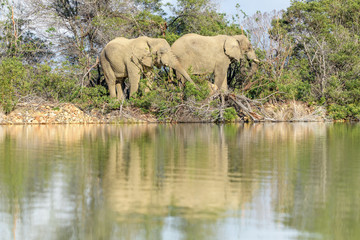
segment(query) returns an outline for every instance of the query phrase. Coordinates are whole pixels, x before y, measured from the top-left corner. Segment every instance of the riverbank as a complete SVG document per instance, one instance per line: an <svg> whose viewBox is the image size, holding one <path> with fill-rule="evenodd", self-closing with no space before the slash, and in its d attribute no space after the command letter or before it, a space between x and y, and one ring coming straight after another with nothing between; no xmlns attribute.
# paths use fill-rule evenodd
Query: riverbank
<svg viewBox="0 0 360 240"><path fill-rule="evenodd" d="M142 114L140 110L126 108L121 111L119 110L106 113L100 110L93 110L90 112L85 112L73 104L69 103L59 103L44 102L40 103L21 103L17 105L14 111L6 115L0 112L0 124L4 125L23 124L100 124L122 123L147 122L158 122L155 118L150 115Z"/></svg>
<svg viewBox="0 0 360 240"><path fill-rule="evenodd" d="M28 124L104 124L127 123L154 123L159 122L153 114L145 114L139 109L128 107L122 109L112 111L107 113L100 109L94 109L89 112L83 111L75 105L71 103L57 103L44 101L39 103L18 103L14 111L6 115L0 111L0 125ZM263 116L253 113L253 116L256 116L257 121L327 121L329 120L323 107L309 106L305 103L292 101L290 102L264 105L264 112ZM245 117L239 117L234 121L248 121L249 119ZM188 122L195 122L191 118ZM183 118L181 122L187 122ZM175 118L174 122L179 122ZM201 122L209 122L208 120Z"/></svg>

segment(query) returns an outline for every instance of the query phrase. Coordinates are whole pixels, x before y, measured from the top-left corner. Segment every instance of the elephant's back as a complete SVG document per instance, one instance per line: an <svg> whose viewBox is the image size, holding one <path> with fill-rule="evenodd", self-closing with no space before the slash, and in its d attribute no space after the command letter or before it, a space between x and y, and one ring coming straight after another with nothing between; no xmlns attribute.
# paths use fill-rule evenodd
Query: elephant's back
<svg viewBox="0 0 360 240"><path fill-rule="evenodd" d="M123 41L119 38L116 38L108 43L105 47L103 51L107 58L111 60L112 58L116 58L116 59L125 54L128 50L128 43L127 41ZM127 40L126 38L125 40ZM121 41L119 41L120 39Z"/></svg>
<svg viewBox="0 0 360 240"><path fill-rule="evenodd" d="M223 37L222 35L214 36L203 36L196 34L190 33L192 34L187 34L181 37L177 40L175 41L171 47L175 54L186 54L195 53L196 55L200 54L201 55L210 55L218 51L222 51L223 44L219 43L221 42Z"/></svg>
<svg viewBox="0 0 360 240"><path fill-rule="evenodd" d="M172 48L176 49L180 48L185 45L192 45L204 42L209 37L198 35L199 34L190 33L192 34L187 34L183 36L178 39L173 43Z"/></svg>
<svg viewBox="0 0 360 240"><path fill-rule="evenodd" d="M200 73L202 69L208 68L212 68L216 57L221 53L223 45L218 43L218 37L203 36L196 34L186 34L174 42L171 48L174 53L178 58L183 67L187 68L192 67L196 71Z"/></svg>

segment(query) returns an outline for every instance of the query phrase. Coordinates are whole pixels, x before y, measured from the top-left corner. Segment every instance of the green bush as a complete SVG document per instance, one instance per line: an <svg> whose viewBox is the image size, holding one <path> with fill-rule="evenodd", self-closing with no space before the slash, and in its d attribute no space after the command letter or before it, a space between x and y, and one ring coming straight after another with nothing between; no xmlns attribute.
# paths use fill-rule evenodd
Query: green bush
<svg viewBox="0 0 360 240"><path fill-rule="evenodd" d="M182 103L182 92L180 87L174 86L166 86L162 84L156 85L158 86L153 86L151 91L141 93L134 97L130 99L131 104L135 107L140 108L143 112L148 113L150 112L156 115L160 120L164 120L171 115L172 109L176 106Z"/></svg>
<svg viewBox="0 0 360 240"><path fill-rule="evenodd" d="M328 108L328 112L329 116L330 116L335 120L337 120L346 119L347 115L347 111L345 106L341 106L337 104L330 104Z"/></svg>
<svg viewBox="0 0 360 240"><path fill-rule="evenodd" d="M48 100L63 101L67 101L69 102L76 98L74 95L79 89L78 81L74 72L63 66L52 69L50 65L46 63L47 64L37 65L35 70L33 73L32 86L36 95Z"/></svg>
<svg viewBox="0 0 360 240"><path fill-rule="evenodd" d="M205 99L209 96L210 92L210 90L208 86L208 80L204 77L193 75L190 76L196 85L195 87L193 83L187 82L185 83L184 94L184 99L193 99L196 101L201 101Z"/></svg>
<svg viewBox="0 0 360 240"><path fill-rule="evenodd" d="M226 108L224 112L224 119L226 122L230 122L236 120L237 116L237 114L236 110L232 107L228 108Z"/></svg>
<svg viewBox="0 0 360 240"><path fill-rule="evenodd" d="M91 87L76 87L74 92L72 96L71 102L75 103L77 106L84 110L88 111L94 108L102 108L106 106L110 109L119 109L120 105L120 102L116 99L111 99L106 88L102 86L98 85L99 86Z"/></svg>
<svg viewBox="0 0 360 240"><path fill-rule="evenodd" d="M328 106L328 114L335 120L360 120L360 106L355 104L344 105L332 104Z"/></svg>
<svg viewBox="0 0 360 240"><path fill-rule="evenodd" d="M158 75L157 79L153 81L149 91L145 91L146 79L141 80L138 94L131 98L129 102L133 106L140 109L145 113L152 113L156 115L159 120L166 120L172 116L177 109L177 106L184 104L188 104L187 101L199 102L205 99L209 96L209 92L208 85L205 79L200 78L195 76L191 76L194 81L196 85L195 87L191 82L186 82L185 86L183 86L175 80L174 82L170 83L167 78L167 76L162 76L162 77Z"/></svg>
<svg viewBox="0 0 360 240"><path fill-rule="evenodd" d="M283 93L283 97L286 99L293 99L298 100L309 101L311 98L311 86L308 82L297 79L292 79L283 83L281 82L277 84L279 92Z"/></svg>
<svg viewBox="0 0 360 240"><path fill-rule="evenodd" d="M13 110L20 97L29 94L30 88L29 82L27 81L28 77L29 71L22 63L20 59L15 57L13 58L5 58L1 60L0 67L0 105L5 113L8 113Z"/></svg>
<svg viewBox="0 0 360 240"><path fill-rule="evenodd" d="M255 76L253 81L258 83L252 86L245 94L251 98L264 98L268 96L277 92L276 96L283 100L293 100L310 101L314 101L314 98L312 96L312 87L309 81L304 80L300 73L296 70L284 70L283 74L279 77L273 76L268 72L266 72L266 68L270 68L270 66L260 66L259 72Z"/></svg>
<svg viewBox="0 0 360 240"><path fill-rule="evenodd" d="M163 100L165 101L166 99L161 96L163 95L159 95L157 91L151 91L145 93L141 96L138 95L130 99L130 100L133 105L134 106L141 109L144 113L148 113L151 110L152 106L156 106L157 104Z"/></svg>
<svg viewBox="0 0 360 240"><path fill-rule="evenodd" d="M20 58L3 58L0 64L0 105L5 113L11 112L15 107L18 101L28 96L37 96L50 101L73 102L83 109L88 110L94 108L106 106L111 109L119 105L118 101L110 100L107 89L100 85L93 87L85 87L80 84L78 78L78 71L77 67L66 63L60 66L52 67L49 63L39 64L33 67L24 64Z"/></svg>

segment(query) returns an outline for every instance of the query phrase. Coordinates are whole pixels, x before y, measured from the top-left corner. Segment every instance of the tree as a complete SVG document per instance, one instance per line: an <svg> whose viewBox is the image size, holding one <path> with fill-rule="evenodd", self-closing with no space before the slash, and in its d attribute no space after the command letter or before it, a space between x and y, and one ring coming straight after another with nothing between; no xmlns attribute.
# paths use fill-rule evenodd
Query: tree
<svg viewBox="0 0 360 240"><path fill-rule="evenodd" d="M104 44L115 38L120 36L130 38L141 36L157 37L162 35L165 30L165 21L163 17L165 13L162 9L162 5L161 0L135 0L121 1L112 1L110 11L97 17L95 20L96 25L102 26L99 29L98 34Z"/></svg>
<svg viewBox="0 0 360 240"><path fill-rule="evenodd" d="M0 57L22 57L24 61L29 63L40 62L46 57L51 54L48 43L35 34L30 14L29 12L24 11L24 6L21 4L10 4L7 0L3 0L0 7L4 15L0 16Z"/></svg>
<svg viewBox="0 0 360 240"><path fill-rule="evenodd" d="M271 37L270 32L272 25L278 24L279 19L283 12L273 10L275 11L263 13L259 11L251 16L244 14L244 18L240 19L240 24L245 30L245 34L248 35L257 54L257 56L261 61L260 73L255 80L241 74L237 74L237 79L235 79L235 83L243 85L238 87L244 91L248 90L253 86L260 84L263 85L268 81L267 85L284 83L284 79L283 76L286 71L286 66L288 62L290 54L292 53L292 44L288 36L282 32L276 32L278 38ZM266 95L271 94L265 90L261 92ZM244 79L242 82L239 78ZM247 71L240 71L243 72Z"/></svg>
<svg viewBox="0 0 360 240"><path fill-rule="evenodd" d="M229 23L229 22L226 18L225 14L218 13L216 10L216 6L212 0L177 0L177 6L170 6L173 13L173 16L168 19L169 32L180 36L189 33L196 33L202 35L208 35L208 36L220 34L224 34L233 35L241 32L237 25Z"/></svg>
<svg viewBox="0 0 360 240"><path fill-rule="evenodd" d="M304 59L309 70L307 75L311 76L311 80L314 96L318 98L325 98L330 102L337 102L341 104L345 104L351 102L359 102L360 98L352 92L360 86L358 79L360 71L360 59L359 55L360 51L359 38L359 21L360 0L337 0L333 1L327 0L318 0L316 1L299 1L293 2L279 21L281 23L277 26L274 25L273 31L280 28L288 33L295 45L292 57L300 61ZM273 37L277 37L275 33Z"/></svg>

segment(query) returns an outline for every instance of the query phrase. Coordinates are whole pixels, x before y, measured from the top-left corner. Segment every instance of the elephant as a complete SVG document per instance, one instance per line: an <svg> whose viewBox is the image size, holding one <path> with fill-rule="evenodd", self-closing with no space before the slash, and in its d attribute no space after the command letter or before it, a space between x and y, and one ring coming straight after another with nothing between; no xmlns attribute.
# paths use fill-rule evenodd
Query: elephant
<svg viewBox="0 0 360 240"><path fill-rule="evenodd" d="M119 99L124 99L124 93L125 79L128 78L130 85L130 96L137 92L139 85L139 81L143 73L150 70L154 66L160 67L163 66L167 66L174 69L181 74L183 78L193 83L192 80L186 71L181 65L175 55L172 53L171 48L167 41L164 39L141 36L141 37L130 39L119 37L112 40L105 46L100 55L100 60L111 97L116 97Z"/></svg>
<svg viewBox="0 0 360 240"><path fill-rule="evenodd" d="M178 58L182 66L186 69L191 69L193 74L203 74L214 73L215 90L218 89L227 90L227 70L232 61L238 61L249 60L252 66L250 72L255 72L257 68L258 60L250 42L245 35L241 35L229 36L225 35L209 36L203 36L191 33L183 36L176 40L171 47L172 51ZM180 75L176 77L182 79Z"/></svg>

